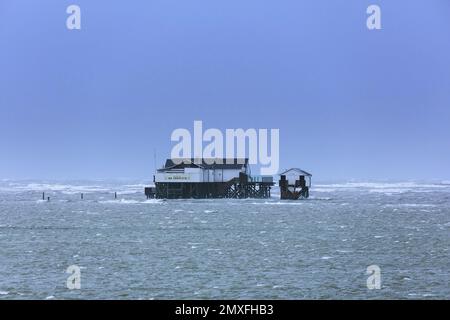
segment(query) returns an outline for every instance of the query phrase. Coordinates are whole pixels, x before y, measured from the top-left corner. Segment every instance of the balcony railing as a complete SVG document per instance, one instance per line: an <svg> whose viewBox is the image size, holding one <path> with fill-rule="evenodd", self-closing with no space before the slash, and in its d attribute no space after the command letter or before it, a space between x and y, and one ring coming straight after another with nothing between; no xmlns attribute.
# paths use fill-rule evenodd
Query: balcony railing
<svg viewBox="0 0 450 320"><path fill-rule="evenodd" d="M248 178L250 179L247 181L251 182L268 183L272 183L273 181L273 177L271 176L265 176L258 175L254 176L250 176Z"/></svg>

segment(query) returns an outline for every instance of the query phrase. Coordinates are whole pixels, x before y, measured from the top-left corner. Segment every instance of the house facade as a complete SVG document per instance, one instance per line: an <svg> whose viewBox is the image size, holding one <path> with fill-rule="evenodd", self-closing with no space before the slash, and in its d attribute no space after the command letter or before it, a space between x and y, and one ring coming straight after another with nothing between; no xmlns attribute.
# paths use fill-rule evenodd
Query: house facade
<svg viewBox="0 0 450 320"><path fill-rule="evenodd" d="M153 197L166 199L189 198L266 198L270 197L270 188L274 185L272 177L251 177L248 158L222 159L211 159L167 159L163 168L157 170L154 176L155 189L147 188L146 191L147 197Z"/></svg>
<svg viewBox="0 0 450 320"><path fill-rule="evenodd" d="M243 159L167 159L164 168L158 169L153 182L165 182L163 183L178 182L204 183L213 182L227 182L235 178L239 178L240 172L249 175L249 171L248 158Z"/></svg>

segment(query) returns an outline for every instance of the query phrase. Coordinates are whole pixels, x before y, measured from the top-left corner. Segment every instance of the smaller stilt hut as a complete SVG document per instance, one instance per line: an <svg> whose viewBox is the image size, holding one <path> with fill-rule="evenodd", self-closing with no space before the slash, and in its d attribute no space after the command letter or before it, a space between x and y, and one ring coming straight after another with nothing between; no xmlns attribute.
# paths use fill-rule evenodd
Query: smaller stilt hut
<svg viewBox="0 0 450 320"><path fill-rule="evenodd" d="M280 188L280 197L283 201L283 199L296 200L301 198L305 199L309 197L309 189L311 186L311 179L312 175L306 171L296 168L292 168L285 171L280 174L279 186Z"/></svg>

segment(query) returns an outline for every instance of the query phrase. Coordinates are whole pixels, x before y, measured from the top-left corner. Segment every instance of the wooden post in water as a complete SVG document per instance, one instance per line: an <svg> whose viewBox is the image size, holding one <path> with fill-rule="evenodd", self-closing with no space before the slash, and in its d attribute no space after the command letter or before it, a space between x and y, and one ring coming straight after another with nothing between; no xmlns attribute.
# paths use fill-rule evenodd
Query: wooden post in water
<svg viewBox="0 0 450 320"><path fill-rule="evenodd" d="M81 200L83 200L84 196L82 192L81 195Z"/></svg>
<svg viewBox="0 0 450 320"><path fill-rule="evenodd" d="M45 192L43 192L42 195L42 200L45 200Z"/></svg>
<svg viewBox="0 0 450 320"><path fill-rule="evenodd" d="M117 199L117 192L115 192L115 199Z"/></svg>
<svg viewBox="0 0 450 320"><path fill-rule="evenodd" d="M47 197L47 201L50 202L50 197Z"/></svg>

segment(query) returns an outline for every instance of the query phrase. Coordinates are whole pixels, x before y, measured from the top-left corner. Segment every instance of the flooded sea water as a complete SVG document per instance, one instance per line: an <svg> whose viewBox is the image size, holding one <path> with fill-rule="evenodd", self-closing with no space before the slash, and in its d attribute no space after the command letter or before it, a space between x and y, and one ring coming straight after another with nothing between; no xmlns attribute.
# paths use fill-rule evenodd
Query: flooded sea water
<svg viewBox="0 0 450 320"><path fill-rule="evenodd" d="M275 189L272 198L263 200L146 200L143 194L144 183L138 182L82 182L0 181L0 299L391 299L450 299L450 182L420 183L416 182L315 184L311 192L311 198L303 201L280 201ZM370 290L367 286L367 266L377 265L381 272L381 288ZM66 283L70 274L65 272L69 266L80 267L80 290L69 290ZM51 201L41 201L43 191ZM114 192L118 192L118 199L114 200Z"/></svg>

